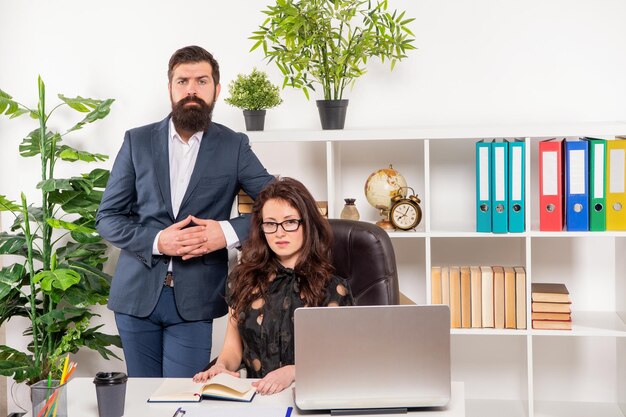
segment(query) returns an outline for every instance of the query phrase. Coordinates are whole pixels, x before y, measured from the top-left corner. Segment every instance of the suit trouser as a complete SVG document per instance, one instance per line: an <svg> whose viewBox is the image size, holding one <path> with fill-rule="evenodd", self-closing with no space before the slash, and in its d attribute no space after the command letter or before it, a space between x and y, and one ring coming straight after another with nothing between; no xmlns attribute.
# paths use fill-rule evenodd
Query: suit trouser
<svg viewBox="0 0 626 417"><path fill-rule="evenodd" d="M196 373L203 370L210 361L212 342L212 320L186 321L178 314L174 297L175 288L164 286L154 311L147 317L137 317L116 312L115 316L117 328L122 341L128 376L133 377L191 377Z"/></svg>

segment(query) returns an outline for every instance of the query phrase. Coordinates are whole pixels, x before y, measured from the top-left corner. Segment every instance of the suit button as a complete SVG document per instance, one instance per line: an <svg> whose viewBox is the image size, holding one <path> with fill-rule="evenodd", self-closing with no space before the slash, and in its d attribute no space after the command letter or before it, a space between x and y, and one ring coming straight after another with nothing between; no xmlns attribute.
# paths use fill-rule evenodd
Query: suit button
<svg viewBox="0 0 626 417"><path fill-rule="evenodd" d="M163 263L166 264L169 262L165 259L164 261L163 259Z"/></svg>

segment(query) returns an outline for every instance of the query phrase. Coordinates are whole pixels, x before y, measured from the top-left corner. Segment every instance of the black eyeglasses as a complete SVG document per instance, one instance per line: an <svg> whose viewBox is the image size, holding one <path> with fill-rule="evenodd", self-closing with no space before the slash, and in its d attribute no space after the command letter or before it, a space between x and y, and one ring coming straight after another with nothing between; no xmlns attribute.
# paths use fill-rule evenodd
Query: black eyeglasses
<svg viewBox="0 0 626 417"><path fill-rule="evenodd" d="M303 220L301 219L289 219L279 223L275 222L264 222L261 224L261 228L264 233L269 234L276 233L278 229L278 226L281 226L285 232L294 232L299 229L300 225Z"/></svg>

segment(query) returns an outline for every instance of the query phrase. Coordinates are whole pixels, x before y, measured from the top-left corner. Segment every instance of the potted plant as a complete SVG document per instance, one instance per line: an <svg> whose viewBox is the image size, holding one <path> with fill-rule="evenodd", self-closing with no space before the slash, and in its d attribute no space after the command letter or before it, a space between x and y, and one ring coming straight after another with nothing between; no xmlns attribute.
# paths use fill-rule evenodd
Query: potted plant
<svg viewBox="0 0 626 417"><path fill-rule="evenodd" d="M407 25L415 19L405 17L405 12L387 12L387 0L278 0L263 11L268 17L250 39L256 41L250 51L261 47L267 59L276 63L284 76L283 86L289 85L296 88L301 88L308 99L310 90L314 90L314 83L320 84L325 99L317 102L323 129L343 129L348 101L343 99L344 89L365 73L368 59L378 56L383 62L388 59L392 70L398 61L406 58L406 52L413 49L414 35Z"/></svg>
<svg viewBox="0 0 626 417"><path fill-rule="evenodd" d="M11 213L14 219L9 231L0 233L0 255L11 255L16 262L0 269L0 324L19 316L29 318L30 324L23 334L30 339L27 350L21 351L6 345L0 345L0 375L13 377L15 381L33 383L49 376L59 380L63 356L85 347L96 350L106 359L110 356L117 357L108 347L121 345L119 337L108 335L98 331L101 326L91 327L90 321L94 314L89 307L107 302L111 277L102 271L107 247L95 230L95 215L110 172L103 169L95 169L88 173L68 178L55 178L55 168L62 162L97 162L106 160L108 156L76 149L62 142L66 135L108 115L113 99L99 100L79 97L71 98L58 94L61 103L48 112L44 83L40 77L38 81L38 104L30 108L14 100L9 94L0 89L0 113L12 118L27 115L38 124L25 138L18 149L21 157L39 157L40 181L32 186L41 192L41 201L29 202L24 191L16 202L0 194L0 211ZM63 106L86 114L83 119L65 131L54 131L49 128L50 117Z"/></svg>
<svg viewBox="0 0 626 417"><path fill-rule="evenodd" d="M233 106L243 109L246 126L247 131L259 131L264 129L264 125L266 110L277 106L282 103L278 87L272 84L269 80L266 73L258 70L255 67L249 75L239 74L236 79L230 82L228 87L230 96L224 101Z"/></svg>

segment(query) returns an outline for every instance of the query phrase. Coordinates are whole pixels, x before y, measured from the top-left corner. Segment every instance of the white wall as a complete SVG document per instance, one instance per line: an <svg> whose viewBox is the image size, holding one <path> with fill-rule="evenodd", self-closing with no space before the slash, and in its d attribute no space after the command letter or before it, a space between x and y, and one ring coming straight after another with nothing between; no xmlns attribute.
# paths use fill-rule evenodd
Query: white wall
<svg viewBox="0 0 626 417"><path fill-rule="evenodd" d="M350 103L346 128L452 124L626 120L626 0L448 0L389 1L393 6L407 10L407 16L417 17L412 26L418 48L390 74L388 68L372 61L368 74L358 80L353 90L347 93ZM110 167L126 129L162 119L169 112L166 71L168 58L176 48L195 43L212 51L220 62L224 92L214 114L216 120L242 131L243 121L240 111L223 103L228 82L241 72L248 72L254 65L268 72L273 82L282 82L277 68L264 64L261 52L247 53L252 44L247 38L264 19L260 10L270 1L250 0L165 2L149 0L112 0L98 4L77 0L30 0L16 1L0 0L0 88L27 105L35 105L37 75L41 74L47 86L49 106L56 104L56 94L116 99L110 117L67 138L72 145L112 156L105 166ZM34 128L23 120L10 120L0 117L0 193L16 199L22 189L33 199L37 195L30 190L38 178L37 161L18 157L17 148L25 134ZM300 91L284 90L285 104L269 112L266 129L319 128L314 100L308 102ZM77 374L87 376L101 369L123 369L123 364L116 361L105 363L90 353L82 353ZM59 169L58 176L72 175L92 168L78 165ZM21 331L14 322L7 335L8 343L16 344ZM100 309L109 331L115 331L109 311ZM62 115L51 127L69 125L68 116ZM4 215L3 224L5 230L11 221ZM216 342L222 337L218 328Z"/></svg>

